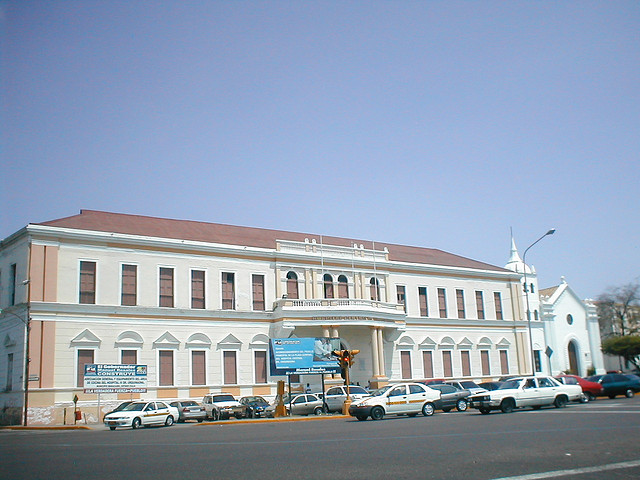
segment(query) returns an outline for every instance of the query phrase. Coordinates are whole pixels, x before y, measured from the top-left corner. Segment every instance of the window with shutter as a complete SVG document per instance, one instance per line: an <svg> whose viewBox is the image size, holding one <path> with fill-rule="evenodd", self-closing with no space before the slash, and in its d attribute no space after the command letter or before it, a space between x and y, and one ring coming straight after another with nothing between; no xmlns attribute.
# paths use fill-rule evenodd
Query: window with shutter
<svg viewBox="0 0 640 480"><path fill-rule="evenodd" d="M222 309L235 309L235 298L234 277L234 273L222 272Z"/></svg>
<svg viewBox="0 0 640 480"><path fill-rule="evenodd" d="M174 307L174 272L173 268L160 267L160 281L159 304L160 307Z"/></svg>
<svg viewBox="0 0 640 480"><path fill-rule="evenodd" d="M224 351L223 354L224 381L224 384L229 385L233 385L237 384L237 378L236 355L236 351Z"/></svg>
<svg viewBox="0 0 640 480"><path fill-rule="evenodd" d="M137 302L137 265L122 265L121 305L126 306L135 306Z"/></svg>
<svg viewBox="0 0 640 480"><path fill-rule="evenodd" d="M443 361L444 377L452 377L453 375L452 360L452 356L451 351L443 351L442 354Z"/></svg>
<svg viewBox="0 0 640 480"><path fill-rule="evenodd" d="M287 297L291 299L299 299L298 292L298 275L294 272L291 271L287 273Z"/></svg>
<svg viewBox="0 0 640 480"><path fill-rule="evenodd" d="M476 299L477 317L479 319L485 319L484 307L483 296L483 292L481 291L476 291L475 294Z"/></svg>
<svg viewBox="0 0 640 480"><path fill-rule="evenodd" d="M84 387L84 380L85 364L94 364L94 350L86 350L82 349L77 351L77 387Z"/></svg>
<svg viewBox="0 0 640 480"><path fill-rule="evenodd" d="M265 296L264 275L253 274L252 277L252 290L253 306L253 310L260 311L265 311Z"/></svg>
<svg viewBox="0 0 640 480"><path fill-rule="evenodd" d="M433 378L433 356L431 351L423 351L423 361L424 377L427 378Z"/></svg>
<svg viewBox="0 0 640 480"><path fill-rule="evenodd" d="M84 304L95 304L96 298L96 263L88 261L80 261L80 282L79 303Z"/></svg>
<svg viewBox="0 0 640 480"><path fill-rule="evenodd" d="M121 353L121 364L128 364L133 365L137 364L137 351L135 350L122 350Z"/></svg>
<svg viewBox="0 0 640 480"><path fill-rule="evenodd" d="M254 351L255 371L255 383L267 383L267 351Z"/></svg>
<svg viewBox="0 0 640 480"><path fill-rule="evenodd" d="M420 310L420 316L425 317L429 316L428 315L427 290L427 288L425 287L418 287L419 302Z"/></svg>
<svg viewBox="0 0 640 480"><path fill-rule="evenodd" d="M438 298L439 310L440 318L447 318L446 296L446 292L444 288L438 288Z"/></svg>
<svg viewBox="0 0 640 480"><path fill-rule="evenodd" d="M200 270L191 270L191 308L196 309L205 309L205 272Z"/></svg>
<svg viewBox="0 0 640 480"><path fill-rule="evenodd" d="M206 385L206 368L205 357L206 359L205 351L191 351L192 363L192 385Z"/></svg>
<svg viewBox="0 0 640 480"><path fill-rule="evenodd" d="M346 276L342 275L341 274L338 278L338 298L349 298L348 285L348 281Z"/></svg>
<svg viewBox="0 0 640 480"><path fill-rule="evenodd" d="M468 351L461 351L461 355L462 371L463 376L470 376L471 374L470 356L470 352Z"/></svg>
<svg viewBox="0 0 640 480"><path fill-rule="evenodd" d="M174 385L173 358L173 351L169 350L165 350L163 351L159 351L159 386L170 386Z"/></svg>
<svg viewBox="0 0 640 480"><path fill-rule="evenodd" d="M466 315L464 300L464 291L460 289L457 289L456 292L457 305L458 317L459 319L463 319L467 316Z"/></svg>

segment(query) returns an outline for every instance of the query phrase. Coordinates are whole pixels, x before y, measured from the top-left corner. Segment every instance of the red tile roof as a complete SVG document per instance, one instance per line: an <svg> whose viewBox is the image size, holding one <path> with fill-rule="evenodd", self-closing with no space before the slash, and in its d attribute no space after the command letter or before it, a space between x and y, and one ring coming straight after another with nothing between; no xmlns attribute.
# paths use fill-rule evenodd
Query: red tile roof
<svg viewBox="0 0 640 480"><path fill-rule="evenodd" d="M248 227L183 220L168 219L90 210L81 210L80 214L37 224L45 226L135 235L195 241L275 249L276 240L302 241L315 238L319 244L320 239L318 235ZM510 272L502 268L435 249L390 244L375 242L375 250L389 249L389 259L395 261L486 270L502 272ZM367 248L372 248L372 242L335 237L323 236L323 243L328 245L351 246L355 243L362 244Z"/></svg>

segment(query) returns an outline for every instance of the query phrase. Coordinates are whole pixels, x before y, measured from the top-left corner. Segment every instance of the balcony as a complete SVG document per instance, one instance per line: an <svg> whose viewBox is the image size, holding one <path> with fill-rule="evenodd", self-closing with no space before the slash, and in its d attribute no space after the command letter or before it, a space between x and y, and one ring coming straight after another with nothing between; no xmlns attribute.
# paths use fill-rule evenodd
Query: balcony
<svg viewBox="0 0 640 480"><path fill-rule="evenodd" d="M362 299L292 299L285 298L274 301L274 317L279 318L287 317L308 318L338 318L369 319L396 321L404 321L406 315L403 305L372 300Z"/></svg>

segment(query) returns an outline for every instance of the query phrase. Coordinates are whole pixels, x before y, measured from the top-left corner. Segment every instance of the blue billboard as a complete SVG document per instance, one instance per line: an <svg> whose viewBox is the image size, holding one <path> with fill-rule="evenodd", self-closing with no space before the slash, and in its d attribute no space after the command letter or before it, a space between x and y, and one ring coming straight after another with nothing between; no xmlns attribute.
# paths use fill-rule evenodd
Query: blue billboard
<svg viewBox="0 0 640 480"><path fill-rule="evenodd" d="M300 338L270 339L270 357L271 375L312 374L329 374L340 373L341 369L336 358L332 352L340 349L340 338L319 337L317 338Z"/></svg>

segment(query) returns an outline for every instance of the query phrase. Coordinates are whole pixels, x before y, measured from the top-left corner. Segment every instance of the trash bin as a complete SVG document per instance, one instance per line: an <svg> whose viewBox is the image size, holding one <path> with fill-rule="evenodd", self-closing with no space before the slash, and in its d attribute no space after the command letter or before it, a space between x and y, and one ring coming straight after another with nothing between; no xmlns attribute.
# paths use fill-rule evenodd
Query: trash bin
<svg viewBox="0 0 640 480"><path fill-rule="evenodd" d="M75 413L75 420L77 421L82 419L82 414L80 410L76 410Z"/></svg>

